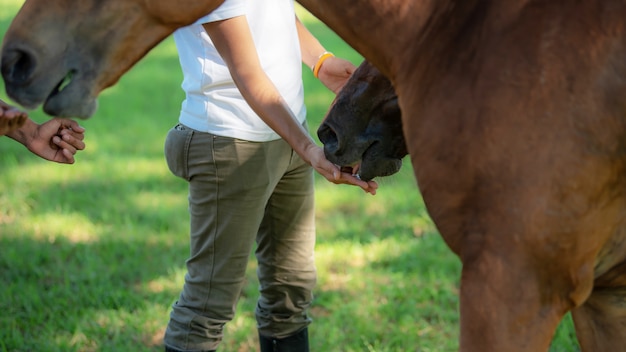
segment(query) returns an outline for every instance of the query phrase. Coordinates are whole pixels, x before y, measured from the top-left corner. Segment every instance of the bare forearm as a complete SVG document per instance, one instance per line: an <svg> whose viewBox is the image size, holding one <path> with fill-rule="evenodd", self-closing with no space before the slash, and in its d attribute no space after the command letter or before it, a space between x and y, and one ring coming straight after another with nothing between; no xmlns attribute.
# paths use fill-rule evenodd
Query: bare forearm
<svg viewBox="0 0 626 352"><path fill-rule="evenodd" d="M300 20L296 16L296 28L297 28L300 45L302 58L302 62L308 67L311 68L315 65L321 54L325 52L325 49L313 34L302 24Z"/></svg>
<svg viewBox="0 0 626 352"><path fill-rule="evenodd" d="M261 67L252 37L245 17L237 17L226 20L204 24L204 28L210 36L219 53L227 64L234 81L243 97L249 105L265 123L289 143L296 152L308 162L311 162L306 152L315 144L310 136L297 120L277 89Z"/></svg>
<svg viewBox="0 0 626 352"><path fill-rule="evenodd" d="M277 92L270 80L262 76L257 76L256 79L242 79L239 75L235 74L234 79L240 91L251 107L264 122L278 134L293 148L296 153L309 162L306 151L315 144L311 136L297 119L284 100Z"/></svg>
<svg viewBox="0 0 626 352"><path fill-rule="evenodd" d="M338 167L326 159L322 148L317 146L309 134L299 122L261 67L253 40L245 17L241 16L205 24L203 25L221 56L227 64L231 74L240 92L251 107L263 121L275 131L308 163L318 172L332 183L347 183L359 186L367 192L375 194L377 186L360 180L349 174L341 173ZM314 64L307 53L309 62ZM318 53L313 55L317 61Z"/></svg>
<svg viewBox="0 0 626 352"><path fill-rule="evenodd" d="M343 59L334 57L332 53L327 52L325 48L321 44L296 17L296 26L298 33L303 63L309 67L313 72L316 78L319 78L322 83L334 93L338 93L352 73L357 68L350 62Z"/></svg>

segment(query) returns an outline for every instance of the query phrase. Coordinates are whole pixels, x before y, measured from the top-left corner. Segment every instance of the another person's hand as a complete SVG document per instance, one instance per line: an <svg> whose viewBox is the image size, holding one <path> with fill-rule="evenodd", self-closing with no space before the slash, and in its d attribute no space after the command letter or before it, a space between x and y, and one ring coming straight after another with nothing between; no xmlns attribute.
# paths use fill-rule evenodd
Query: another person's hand
<svg viewBox="0 0 626 352"><path fill-rule="evenodd" d="M356 66L349 61L332 56L324 61L318 73L318 78L325 86L336 94L340 91L356 68Z"/></svg>
<svg viewBox="0 0 626 352"><path fill-rule="evenodd" d="M364 181L349 173L342 172L338 166L327 160L321 147L316 145L307 151L308 159L315 170L323 176L329 181L335 184L348 184L360 187L367 193L375 195L378 185L375 181Z"/></svg>
<svg viewBox="0 0 626 352"><path fill-rule="evenodd" d="M29 119L26 122L21 128L7 135L26 146L30 151L44 159L60 163L71 164L75 163L74 156L77 151L85 149L85 143L83 142L85 129L76 122L70 119L60 118L54 118L40 125Z"/></svg>
<svg viewBox="0 0 626 352"><path fill-rule="evenodd" d="M5 135L23 126L27 119L28 119L28 115L24 112L16 108L11 106L4 102L5 101L0 100L0 136Z"/></svg>

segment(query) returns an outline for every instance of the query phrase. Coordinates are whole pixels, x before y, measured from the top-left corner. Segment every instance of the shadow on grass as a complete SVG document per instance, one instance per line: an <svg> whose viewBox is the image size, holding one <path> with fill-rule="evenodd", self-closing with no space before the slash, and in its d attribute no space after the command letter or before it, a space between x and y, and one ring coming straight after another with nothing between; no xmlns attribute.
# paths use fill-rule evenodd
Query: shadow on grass
<svg viewBox="0 0 626 352"><path fill-rule="evenodd" d="M38 350L44 345L48 351L95 350L115 350L114 346L134 346L133 351L141 347L160 346L160 336L155 336L154 325L166 326L167 314L153 315L152 311L164 313L177 296L179 288L158 283L172 275L172 265L182 263L181 253L185 251L185 242L172 246L168 244L117 241L107 239L90 243L73 243L59 238L52 243L23 238L1 238L0 245L3 249L0 256L0 284L3 288L0 301L2 334L2 347L9 351L21 351ZM133 317L148 320L144 321L134 321Z"/></svg>
<svg viewBox="0 0 626 352"><path fill-rule="evenodd" d="M0 200L0 215L14 206L20 208L12 218L0 220L0 307L3 313L0 322L0 351L23 351L40 350L43 345L46 351L85 351L160 350L163 329L167 323L170 306L180 292L188 250L188 221L186 209L186 186L173 176L146 175L139 178L121 175L66 182L48 182L45 186L28 184L26 194L16 199Z"/></svg>

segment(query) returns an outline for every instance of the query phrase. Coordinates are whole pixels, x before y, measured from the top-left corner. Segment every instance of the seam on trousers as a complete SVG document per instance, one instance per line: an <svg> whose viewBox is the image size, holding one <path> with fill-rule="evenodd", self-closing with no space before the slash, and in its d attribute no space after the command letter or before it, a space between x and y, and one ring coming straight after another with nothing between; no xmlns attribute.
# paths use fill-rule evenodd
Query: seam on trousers
<svg viewBox="0 0 626 352"><path fill-rule="evenodd" d="M189 163L189 158L190 148L192 140L194 134L194 130L188 129L190 132L187 136L185 143L183 154L183 162L185 166L184 172L185 172L184 178L189 181L190 180Z"/></svg>
<svg viewBox="0 0 626 352"><path fill-rule="evenodd" d="M217 176L219 173L215 156L215 144L216 136L211 135L211 159L216 174L212 177L215 177L215 185L217 196L216 195L215 216L215 224L213 232L211 235L214 239L212 242L211 272L210 273L208 283L208 289L207 296L203 305L202 310L206 312L208 303L209 303L212 291L212 282L214 275L216 255L216 251L215 247L217 232L219 228L220 223L219 208L219 198L220 200L219 192L220 190L218 178Z"/></svg>

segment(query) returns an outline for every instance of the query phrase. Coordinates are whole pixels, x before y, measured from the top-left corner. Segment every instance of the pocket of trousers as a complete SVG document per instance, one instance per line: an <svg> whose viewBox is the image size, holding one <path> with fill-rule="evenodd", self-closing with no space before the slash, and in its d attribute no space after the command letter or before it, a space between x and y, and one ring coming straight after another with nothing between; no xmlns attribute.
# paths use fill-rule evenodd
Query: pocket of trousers
<svg viewBox="0 0 626 352"><path fill-rule="evenodd" d="M166 138L164 148L165 159L169 169L173 174L186 180L189 180L188 163L189 148L194 131L191 129L187 128L180 124L179 124L169 130Z"/></svg>

